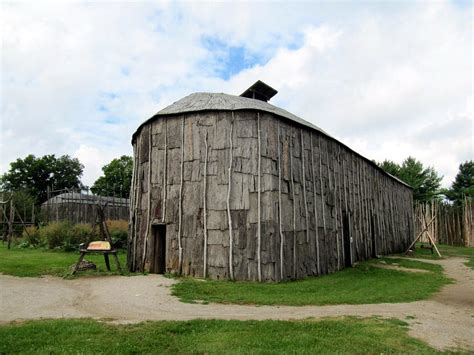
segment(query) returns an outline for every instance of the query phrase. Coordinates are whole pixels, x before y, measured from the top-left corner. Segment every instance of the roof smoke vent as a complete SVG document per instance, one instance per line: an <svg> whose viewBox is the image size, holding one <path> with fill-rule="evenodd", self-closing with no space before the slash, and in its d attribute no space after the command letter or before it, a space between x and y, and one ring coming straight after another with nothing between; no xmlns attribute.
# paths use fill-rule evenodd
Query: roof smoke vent
<svg viewBox="0 0 474 355"><path fill-rule="evenodd" d="M260 80L256 81L253 85L243 92L240 96L263 101L267 102L269 100L279 92Z"/></svg>

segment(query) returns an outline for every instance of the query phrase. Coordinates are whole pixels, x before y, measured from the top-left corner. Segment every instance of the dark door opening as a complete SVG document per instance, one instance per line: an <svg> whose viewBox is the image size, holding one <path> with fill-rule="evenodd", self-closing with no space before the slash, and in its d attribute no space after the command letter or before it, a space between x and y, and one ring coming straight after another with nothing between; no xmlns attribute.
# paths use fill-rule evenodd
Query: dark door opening
<svg viewBox="0 0 474 355"><path fill-rule="evenodd" d="M166 271L166 225L152 225L152 231L153 243L152 256L150 268L150 273L164 274Z"/></svg>
<svg viewBox="0 0 474 355"><path fill-rule="evenodd" d="M343 215L343 226L344 248L344 263L345 267L351 267L352 265L351 241L350 224L350 217L344 210Z"/></svg>
<svg viewBox="0 0 474 355"><path fill-rule="evenodd" d="M376 216L372 215L371 216L371 228L370 228L372 244L372 258L376 258L377 256L376 240L375 225L375 220Z"/></svg>

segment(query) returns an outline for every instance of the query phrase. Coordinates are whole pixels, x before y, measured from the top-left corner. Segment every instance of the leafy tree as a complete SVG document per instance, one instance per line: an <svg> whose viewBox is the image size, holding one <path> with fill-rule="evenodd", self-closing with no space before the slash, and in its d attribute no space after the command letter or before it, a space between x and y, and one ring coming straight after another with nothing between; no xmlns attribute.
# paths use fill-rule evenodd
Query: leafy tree
<svg viewBox="0 0 474 355"><path fill-rule="evenodd" d="M15 221L20 222L20 218L25 222L30 222L32 219L33 208L35 208L35 213L37 213L36 202L35 197L31 195L25 190L15 190L17 191L8 192L0 191L0 200L4 201L8 201L13 198L14 207L16 213L15 217ZM2 205L5 210L5 215L9 216L10 207L9 203Z"/></svg>
<svg viewBox="0 0 474 355"><path fill-rule="evenodd" d="M433 167L424 167L421 162L412 157L409 157L403 161L402 165L386 160L378 165L386 171L402 180L413 188L413 197L415 201L428 201L440 195L440 185L442 178L434 169Z"/></svg>
<svg viewBox="0 0 474 355"><path fill-rule="evenodd" d="M461 202L464 196L472 198L474 197L474 162L471 160L460 164L458 173L455 178L455 180L452 184L451 188L445 191L445 194L448 199L455 202Z"/></svg>
<svg viewBox="0 0 474 355"><path fill-rule="evenodd" d="M55 155L48 155L38 158L33 155L29 155L23 159L19 158L15 161L11 163L9 171L0 177L0 184L2 189L6 191L16 191L21 190L28 193L35 198L38 203L46 202L48 186L54 189L77 188L81 188L82 184L80 180L84 167L77 158L72 158L67 155L56 158Z"/></svg>
<svg viewBox="0 0 474 355"><path fill-rule="evenodd" d="M401 166L396 163L392 161L388 160L385 160L381 163L377 163L379 166L387 172L394 176L399 176Z"/></svg>
<svg viewBox="0 0 474 355"><path fill-rule="evenodd" d="M103 176L100 176L94 183L91 189L92 192L99 195L108 196L114 196L128 198L130 191L133 167L133 161L132 157L124 155L117 159L113 159L110 163L106 165L102 168Z"/></svg>

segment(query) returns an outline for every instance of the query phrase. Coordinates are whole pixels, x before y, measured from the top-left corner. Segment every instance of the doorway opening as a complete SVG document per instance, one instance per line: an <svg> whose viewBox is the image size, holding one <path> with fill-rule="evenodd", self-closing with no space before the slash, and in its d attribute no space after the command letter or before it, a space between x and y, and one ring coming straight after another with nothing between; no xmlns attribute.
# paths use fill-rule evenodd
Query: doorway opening
<svg viewBox="0 0 474 355"><path fill-rule="evenodd" d="M348 212L343 211L343 228L344 250L344 266L347 267L351 267L352 265L351 241L350 224L350 216L346 213Z"/></svg>
<svg viewBox="0 0 474 355"><path fill-rule="evenodd" d="M153 240L152 247L152 253L150 269L150 273L164 274L166 271L166 225L162 224L158 224L156 225L152 225L152 236Z"/></svg>

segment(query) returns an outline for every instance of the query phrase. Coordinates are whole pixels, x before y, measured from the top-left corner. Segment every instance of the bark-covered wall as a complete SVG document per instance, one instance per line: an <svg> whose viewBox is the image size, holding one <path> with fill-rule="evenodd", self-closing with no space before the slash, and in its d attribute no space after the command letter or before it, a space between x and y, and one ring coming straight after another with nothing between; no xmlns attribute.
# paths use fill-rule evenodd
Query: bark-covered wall
<svg viewBox="0 0 474 355"><path fill-rule="evenodd" d="M343 268L349 257L352 262L368 259L374 254L385 254L404 251L413 237L412 191L339 143L321 134L268 113L251 111L216 111L159 117L143 127L134 140L134 172L132 182L129 250L128 261L130 269L136 271L149 270L153 240L151 230L153 224L165 223L167 243L166 270L192 276L244 280L275 281L329 273ZM352 238L350 252L344 251L344 238Z"/></svg>

